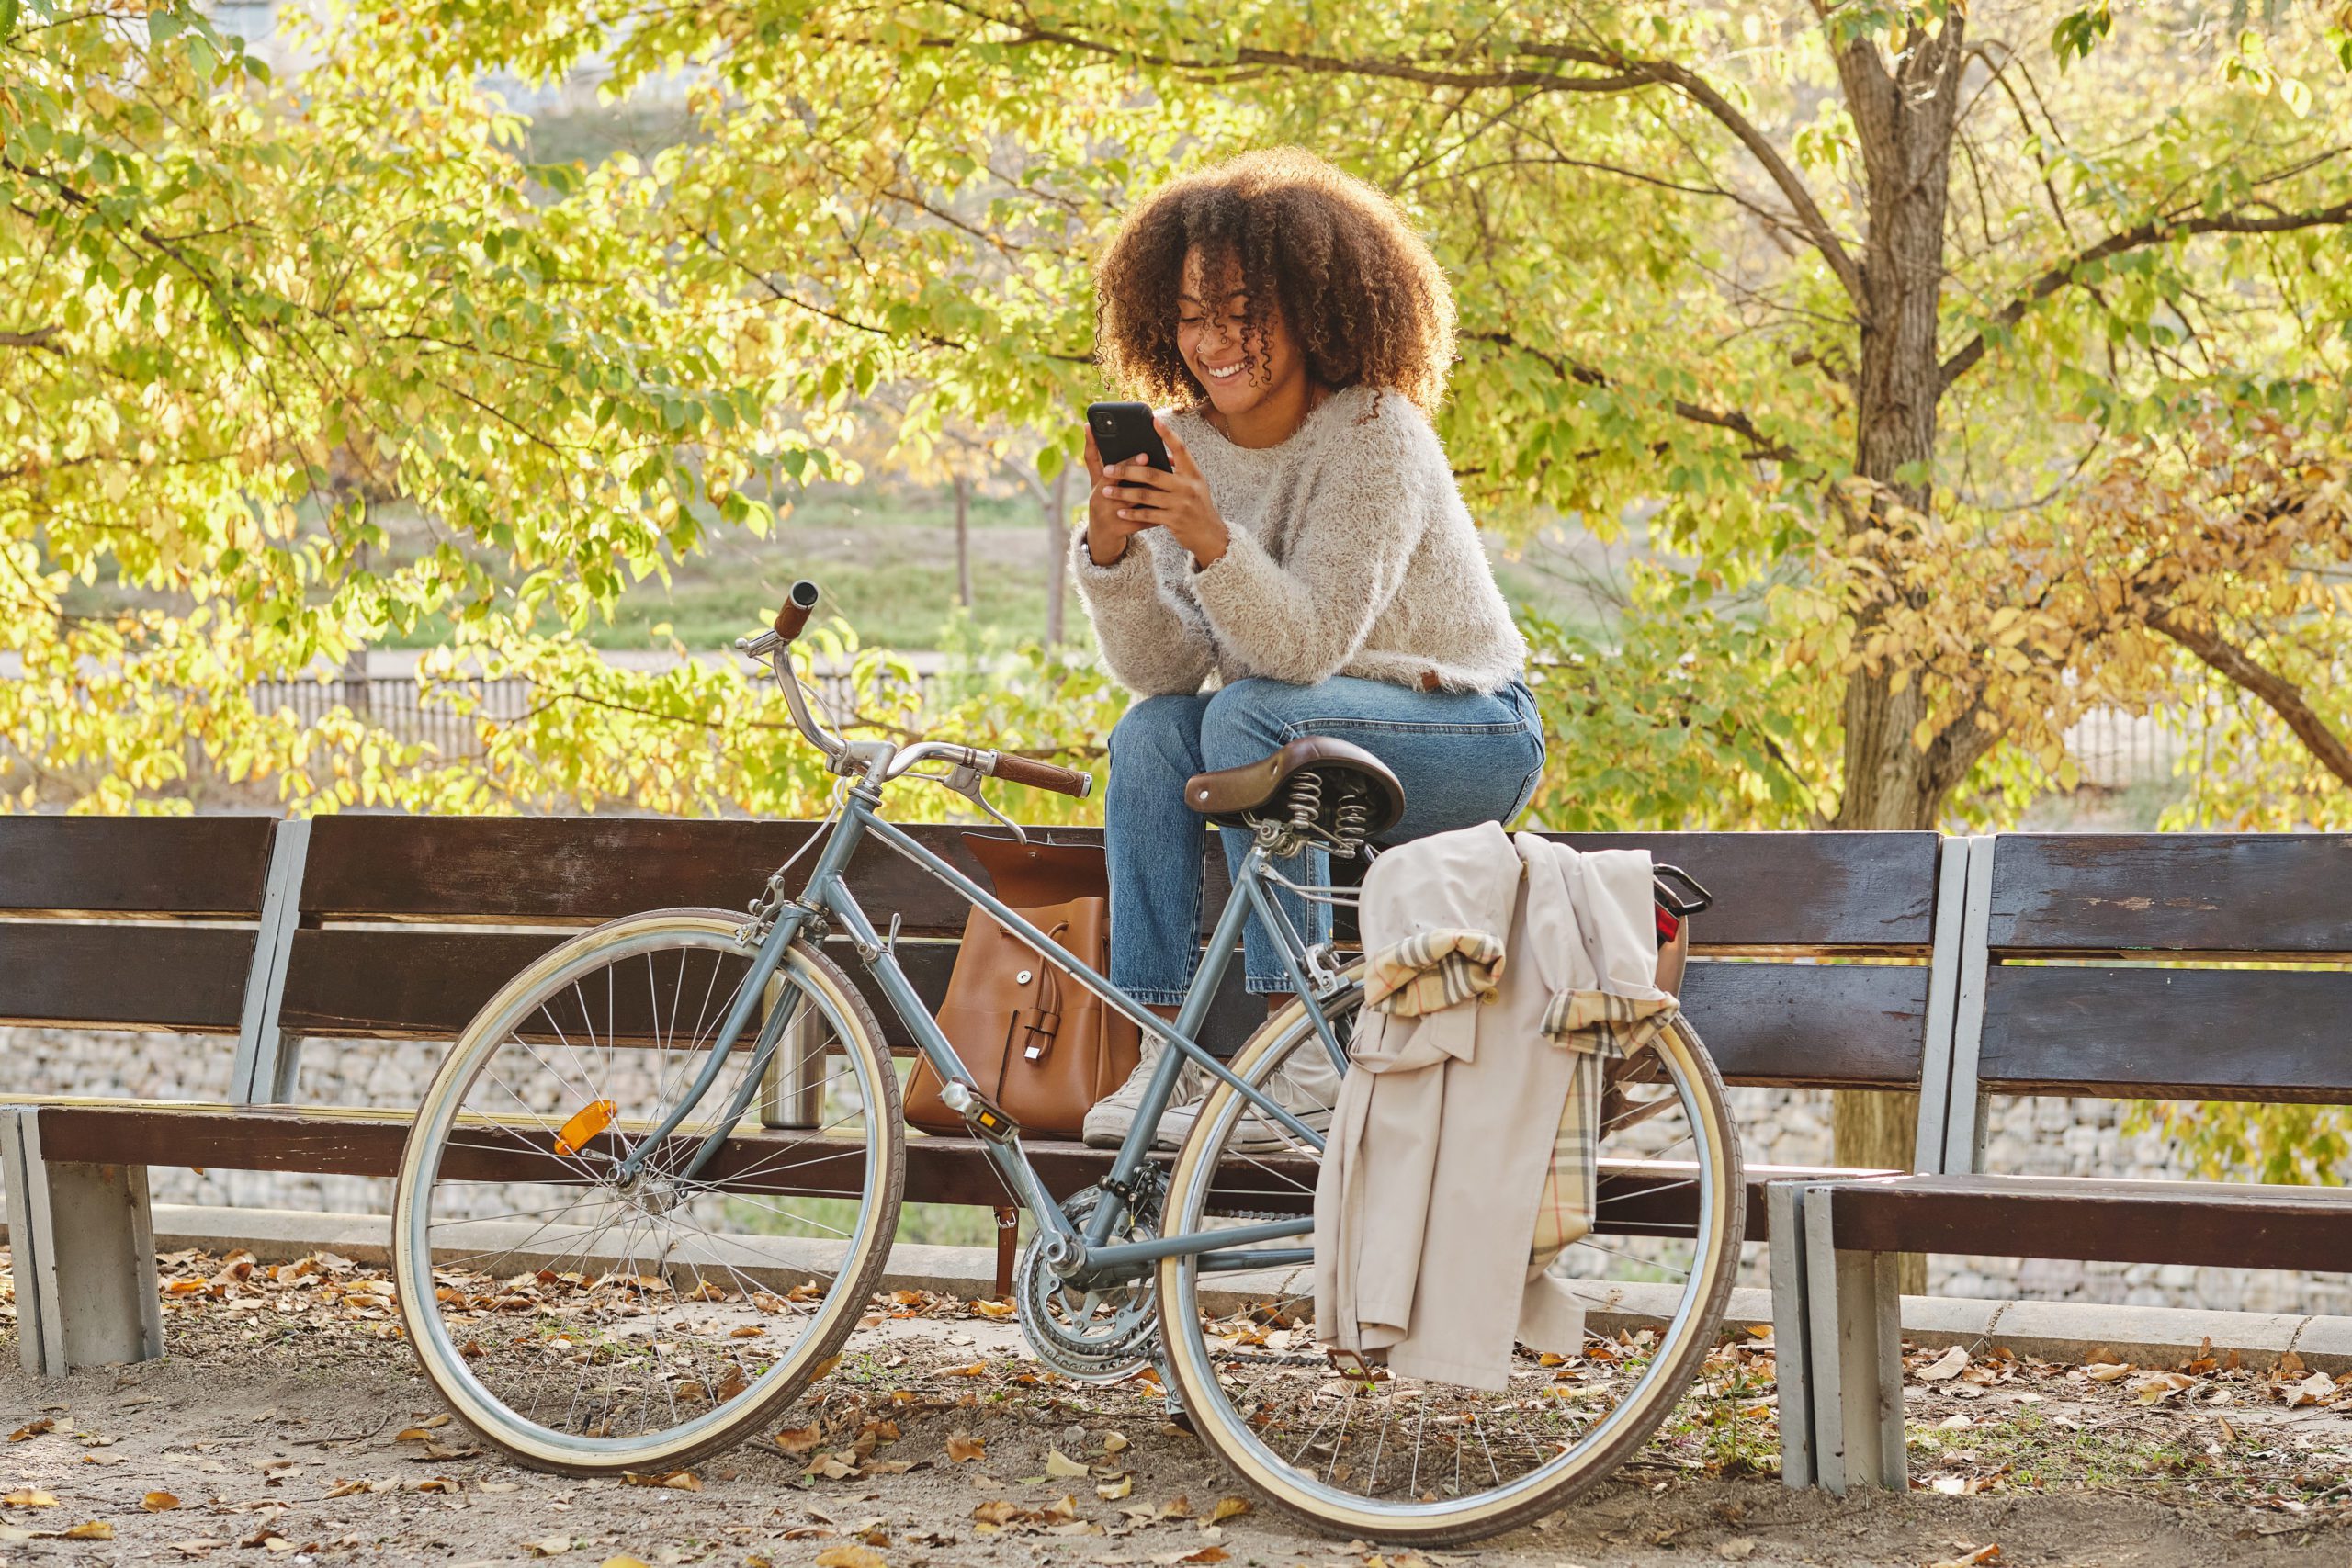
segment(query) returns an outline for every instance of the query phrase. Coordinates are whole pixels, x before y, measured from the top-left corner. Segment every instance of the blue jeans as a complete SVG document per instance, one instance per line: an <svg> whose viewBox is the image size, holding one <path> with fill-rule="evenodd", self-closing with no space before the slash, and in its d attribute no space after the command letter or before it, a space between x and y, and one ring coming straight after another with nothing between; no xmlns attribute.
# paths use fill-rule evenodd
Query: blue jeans
<svg viewBox="0 0 2352 1568"><path fill-rule="evenodd" d="M1111 735L1105 834L1110 886L1110 979L1141 1003L1181 1003L1198 963L1204 819L1185 806L1182 786L1191 774L1254 762L1304 735L1329 736L1360 745L1390 767L1405 788L1407 813L1381 840L1396 842L1487 821L1509 821L1532 796L1545 756L1532 694L1517 680L1492 695L1424 691L1340 675L1307 687L1248 678L1210 694L1153 696L1131 706ZM1261 995L1291 991L1273 938L1252 915L1243 939L1247 988ZM1284 914L1309 943L1329 940L1329 908L1276 889ZM1283 874L1309 885L1326 880L1323 852L1272 863ZM1222 834L1229 868L1237 872L1250 842L1245 831L1226 829Z"/></svg>

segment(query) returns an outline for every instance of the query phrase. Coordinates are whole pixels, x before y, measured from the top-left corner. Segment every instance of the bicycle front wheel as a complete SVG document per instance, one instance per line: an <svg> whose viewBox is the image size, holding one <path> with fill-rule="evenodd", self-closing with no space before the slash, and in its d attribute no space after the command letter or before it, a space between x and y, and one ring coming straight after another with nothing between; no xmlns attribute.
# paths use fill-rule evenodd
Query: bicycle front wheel
<svg viewBox="0 0 2352 1568"><path fill-rule="evenodd" d="M1585 1341L1561 1356L1515 1348L1506 1389L1493 1393L1346 1364L1316 1348L1311 1266L1276 1275L1204 1273L1193 1256L1164 1259L1158 1277L1170 1373L1199 1435L1245 1484L1279 1510L1342 1537L1434 1547L1480 1539L1537 1519L1596 1485L1642 1446L1669 1413L1716 1338L1739 1257L1746 1210L1740 1156L1720 1079L1695 1033L1679 1019L1649 1047L1610 1069L1598 1134L1600 1171L1592 1233L1568 1246L1551 1268L1587 1304ZM1190 1233L1311 1211L1320 1158L1220 1084L1199 1112L1170 1178L1162 1234ZM1268 1021L1230 1066L1320 1131L1340 1083L1320 1035L1297 1002ZM1356 985L1322 1004L1341 1045L1351 1040L1363 994Z"/></svg>
<svg viewBox="0 0 2352 1568"><path fill-rule="evenodd" d="M557 947L506 984L465 1031L430 1085L404 1150L392 1206L396 1288L404 1325L427 1376L454 1410L489 1442L522 1463L582 1474L673 1469L731 1445L798 1396L852 1331L886 1260L899 1206L904 1159L897 1081L873 1014L833 963L797 942L763 989L748 1027L680 1124L655 1147L646 1141L714 1062L715 1035L750 978L754 951L736 936L742 919L718 910L671 909L613 921ZM762 1021L778 1021L779 1043L769 1075L739 1120L730 1120ZM714 1133L727 1135L716 1159L689 1177L685 1168Z"/></svg>

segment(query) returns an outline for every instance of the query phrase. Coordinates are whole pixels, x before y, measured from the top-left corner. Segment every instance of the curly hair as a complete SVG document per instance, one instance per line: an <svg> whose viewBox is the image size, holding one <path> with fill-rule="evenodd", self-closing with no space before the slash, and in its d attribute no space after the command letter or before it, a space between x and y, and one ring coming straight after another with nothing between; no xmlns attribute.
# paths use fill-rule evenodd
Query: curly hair
<svg viewBox="0 0 2352 1568"><path fill-rule="evenodd" d="M1098 360L1114 381L1153 402L1198 402L1207 395L1177 347L1178 300L1188 252L1198 249L1208 267L1237 266L1248 299L1241 339L1248 354L1262 355L1269 324L1278 309L1298 343L1310 375L1332 389L1359 384L1398 391L1428 414L1435 414L1453 355L1454 308L1449 286L1427 245L1387 195L1301 149L1282 148L1246 153L1171 181L1125 217L1096 266Z"/></svg>

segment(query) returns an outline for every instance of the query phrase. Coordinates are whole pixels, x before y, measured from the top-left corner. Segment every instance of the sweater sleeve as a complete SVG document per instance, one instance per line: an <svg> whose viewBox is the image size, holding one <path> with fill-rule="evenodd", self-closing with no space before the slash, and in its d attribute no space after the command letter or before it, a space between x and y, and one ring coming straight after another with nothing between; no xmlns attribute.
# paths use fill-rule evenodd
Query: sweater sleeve
<svg viewBox="0 0 2352 1568"><path fill-rule="evenodd" d="M1123 557L1107 568L1093 563L1084 529L1073 530L1069 569L1086 604L1102 659L1115 679L1140 695L1196 694L1215 666L1215 647L1207 626L1185 614L1159 591L1155 553L1142 535L1131 537Z"/></svg>
<svg viewBox="0 0 2352 1568"><path fill-rule="evenodd" d="M1378 618L1402 587L1405 572L1430 522L1430 499L1422 468L1443 459L1433 438L1397 398L1327 452L1301 494L1283 560L1278 563L1252 534L1233 528L1225 555L1190 579L1219 644L1252 674L1304 686L1335 675L1359 651Z"/></svg>

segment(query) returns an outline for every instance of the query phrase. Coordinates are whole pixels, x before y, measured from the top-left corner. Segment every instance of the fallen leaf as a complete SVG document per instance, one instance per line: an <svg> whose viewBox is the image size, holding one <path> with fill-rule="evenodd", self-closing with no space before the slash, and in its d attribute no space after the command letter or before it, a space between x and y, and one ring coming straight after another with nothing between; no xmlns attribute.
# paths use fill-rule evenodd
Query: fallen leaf
<svg viewBox="0 0 2352 1568"><path fill-rule="evenodd" d="M58 1498L46 1491L35 1488L28 1488L11 1492L0 1496L0 1503L12 1507L41 1508L58 1506Z"/></svg>
<svg viewBox="0 0 2352 1568"><path fill-rule="evenodd" d="M1979 1568L1983 1565L1997 1562L2001 1556L2001 1549L1996 1543L1973 1548L1964 1542L1958 1545L1962 1555L1949 1559L1939 1560L1931 1564L1929 1568Z"/></svg>
<svg viewBox="0 0 2352 1568"><path fill-rule="evenodd" d="M57 1425L54 1417L44 1417L31 1422L9 1433L7 1440L12 1443L23 1441L53 1430Z"/></svg>
<svg viewBox="0 0 2352 1568"><path fill-rule="evenodd" d="M141 1506L147 1512L157 1512L167 1511L177 1508L180 1505L179 1497L169 1492L158 1490L146 1493L141 1501Z"/></svg>
<svg viewBox="0 0 2352 1568"><path fill-rule="evenodd" d="M1253 1504L1248 1499L1238 1496L1227 1496L1219 1500L1214 1506L1208 1520L1211 1524L1220 1523L1228 1518L1248 1515L1253 1511Z"/></svg>
<svg viewBox="0 0 2352 1568"><path fill-rule="evenodd" d="M787 1429L778 1432L774 1440L782 1450L789 1454L804 1453L815 1448L822 1438L822 1430L819 1426L812 1425L800 1428Z"/></svg>
<svg viewBox="0 0 2352 1568"><path fill-rule="evenodd" d="M887 1561L881 1553L863 1545L843 1543L831 1547L820 1552L815 1559L816 1568L888 1568Z"/></svg>
<svg viewBox="0 0 2352 1568"><path fill-rule="evenodd" d="M2131 1364L2119 1362L2094 1362L2085 1366L2082 1370L2088 1378L2095 1382L2109 1382L2120 1380L2132 1371Z"/></svg>
<svg viewBox="0 0 2352 1568"><path fill-rule="evenodd" d="M1010 1302L986 1301L974 1301L971 1304L972 1311L989 1319L1000 1320L1011 1318L1014 1314L1015 1309Z"/></svg>
<svg viewBox="0 0 2352 1568"><path fill-rule="evenodd" d="M598 1568L651 1568L651 1565L638 1558L628 1554L618 1554L606 1559Z"/></svg>
<svg viewBox="0 0 2352 1568"><path fill-rule="evenodd" d="M2324 1403L2336 1392L2335 1381L2324 1371L2315 1371L2284 1393L2285 1401L2290 1407Z"/></svg>
<svg viewBox="0 0 2352 1568"><path fill-rule="evenodd" d="M526 1543L529 1554L536 1558L552 1557L568 1553L572 1548L573 1542L569 1535L557 1535Z"/></svg>
<svg viewBox="0 0 2352 1568"><path fill-rule="evenodd" d="M983 1460L987 1457L985 1440L962 1431L949 1434L946 1442L946 1453L951 1461L957 1462Z"/></svg>
<svg viewBox="0 0 2352 1568"><path fill-rule="evenodd" d="M664 1473L646 1473L624 1472L623 1479L626 1485L694 1491L701 1490L701 1483L690 1471L681 1470Z"/></svg>
<svg viewBox="0 0 2352 1568"><path fill-rule="evenodd" d="M1123 1499L1131 1495L1133 1488L1133 1475L1124 1475L1114 1481L1096 1484L1095 1491L1098 1497L1105 1501L1115 1501Z"/></svg>
<svg viewBox="0 0 2352 1568"><path fill-rule="evenodd" d="M1955 1377L1966 1368L1969 1359L1968 1351L1963 1346L1953 1346L1934 1362L1913 1374L1918 1381L1929 1382L1946 1381Z"/></svg>
<svg viewBox="0 0 2352 1568"><path fill-rule="evenodd" d="M1718 1550L1719 1556L1726 1561L1743 1561L1754 1553L1758 1544L1755 1538L1743 1536L1730 1539L1722 1543Z"/></svg>
<svg viewBox="0 0 2352 1568"><path fill-rule="evenodd" d="M1114 1430L1105 1433L1103 1439L1103 1450L1107 1453L1117 1453L1130 1447L1129 1440L1123 1433Z"/></svg>
<svg viewBox="0 0 2352 1568"><path fill-rule="evenodd" d="M432 1433L449 1424L451 1417L447 1412L415 1426L402 1429L395 1437L395 1442L430 1442Z"/></svg>
<svg viewBox="0 0 2352 1568"><path fill-rule="evenodd" d="M112 1540L115 1535L114 1528L109 1522L95 1520L74 1526L62 1532L62 1538L71 1540Z"/></svg>
<svg viewBox="0 0 2352 1568"><path fill-rule="evenodd" d="M1048 1477L1067 1479L1086 1477L1090 1472L1088 1466L1065 1455L1057 1448L1049 1447L1045 1472Z"/></svg>

